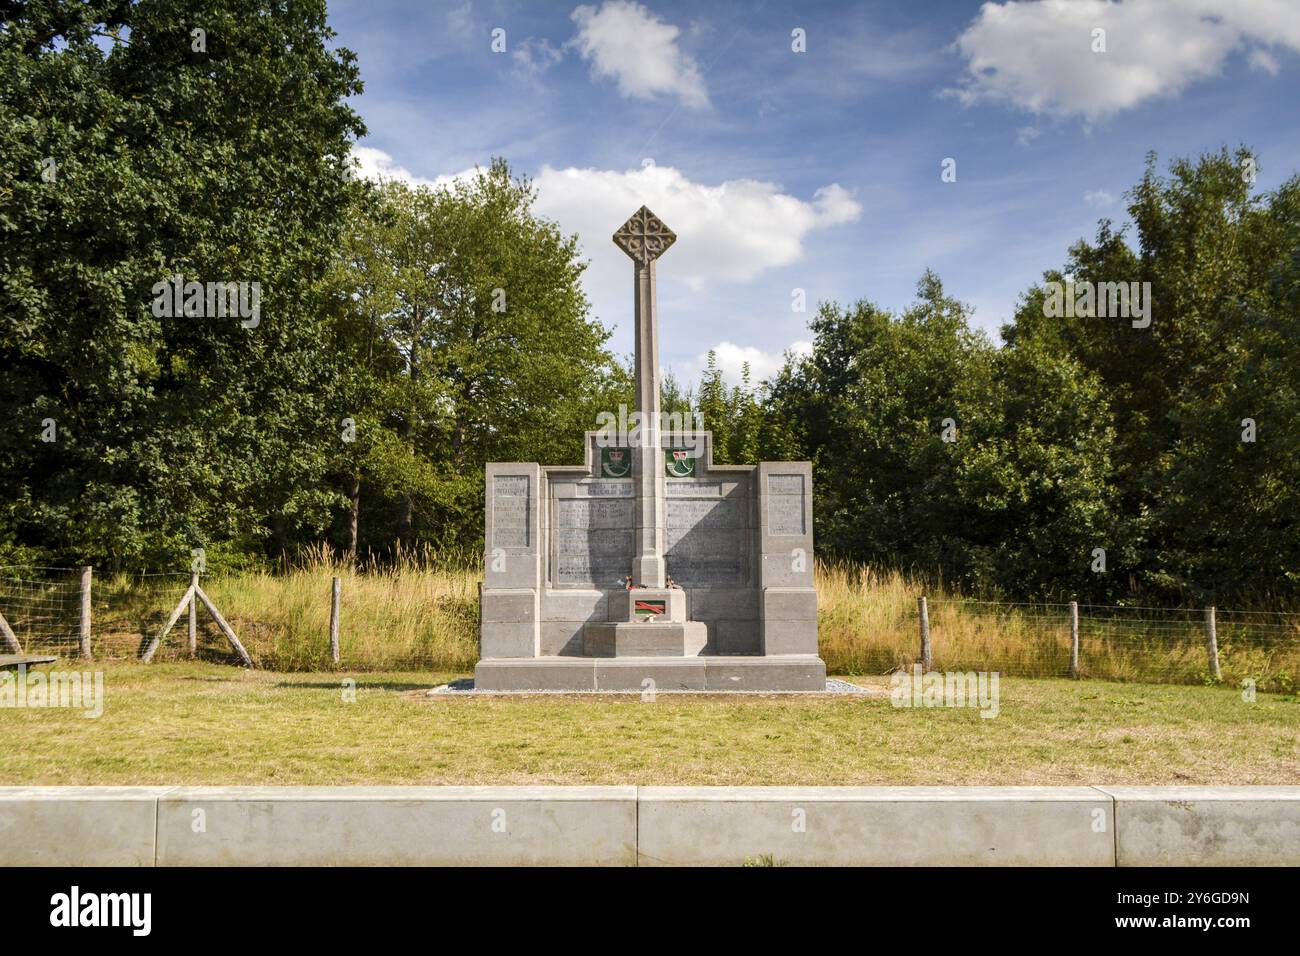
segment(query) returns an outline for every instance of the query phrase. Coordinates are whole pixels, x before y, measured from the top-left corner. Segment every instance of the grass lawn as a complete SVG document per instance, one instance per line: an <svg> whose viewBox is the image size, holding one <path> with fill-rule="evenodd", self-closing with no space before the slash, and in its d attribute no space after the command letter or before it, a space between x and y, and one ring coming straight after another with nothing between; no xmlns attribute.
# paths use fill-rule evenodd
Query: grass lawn
<svg viewBox="0 0 1300 956"><path fill-rule="evenodd" d="M105 713L96 720L70 709L0 709L0 785L83 785L593 784L720 785L1300 784L1300 699L1261 693L1252 704L1230 688L1003 678L999 716L984 720L975 709L895 709L886 696L831 699L752 697L726 699L661 696L652 704L633 697L428 698L421 691L458 674L358 673L355 702L344 702L340 674L253 671L202 663L105 664ZM887 689L884 678L856 681Z"/></svg>

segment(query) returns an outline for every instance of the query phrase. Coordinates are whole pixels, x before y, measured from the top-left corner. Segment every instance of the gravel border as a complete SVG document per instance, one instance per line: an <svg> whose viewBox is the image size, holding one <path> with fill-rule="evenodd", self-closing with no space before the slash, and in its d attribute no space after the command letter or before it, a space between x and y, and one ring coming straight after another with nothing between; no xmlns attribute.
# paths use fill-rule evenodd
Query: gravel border
<svg viewBox="0 0 1300 956"><path fill-rule="evenodd" d="M427 697L450 696L517 696L554 695L561 696L584 695L613 695L640 696L644 693L640 690L607 690L587 691L534 689L530 690L488 691L475 689L474 680L467 678L434 687L424 692ZM719 696L826 696L831 695L882 696L883 692L836 679L827 679L825 691L711 690L656 690L655 694Z"/></svg>

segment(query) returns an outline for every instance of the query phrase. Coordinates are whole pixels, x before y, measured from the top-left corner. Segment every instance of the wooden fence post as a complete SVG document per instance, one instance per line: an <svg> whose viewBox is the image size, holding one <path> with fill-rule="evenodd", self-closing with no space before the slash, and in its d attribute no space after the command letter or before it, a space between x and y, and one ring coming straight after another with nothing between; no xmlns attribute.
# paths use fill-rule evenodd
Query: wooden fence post
<svg viewBox="0 0 1300 956"><path fill-rule="evenodd" d="M3 640L5 649L8 653L17 655L23 653L22 647L8 622L0 612L0 636Z"/></svg>
<svg viewBox="0 0 1300 956"><path fill-rule="evenodd" d="M337 664L340 660L339 639L339 628L341 585L341 578L334 575L332 585L332 595L330 625L330 646L332 661Z"/></svg>
<svg viewBox="0 0 1300 956"><path fill-rule="evenodd" d="M188 657L193 660L197 655L197 592L199 584L199 575L196 571L191 573L191 593L189 605L188 634Z"/></svg>
<svg viewBox="0 0 1300 956"><path fill-rule="evenodd" d="M1217 644L1216 609L1213 605L1205 610L1205 636L1210 675L1216 680L1222 680Z"/></svg>
<svg viewBox="0 0 1300 956"><path fill-rule="evenodd" d="M1079 675L1079 656L1080 646L1078 605L1077 601L1070 601L1070 618L1071 642L1069 672L1071 677L1077 679Z"/></svg>
<svg viewBox="0 0 1300 956"><path fill-rule="evenodd" d="M91 604L92 570L91 566L83 566L81 570L80 585L80 622L79 633L81 658L90 659L92 655L91 648Z"/></svg>
<svg viewBox="0 0 1300 956"><path fill-rule="evenodd" d="M237 653L245 666L251 668L253 664L252 659L232 628L201 587L196 587L194 593L203 603L214 619L220 629Z"/></svg>
<svg viewBox="0 0 1300 956"><path fill-rule="evenodd" d="M149 663L163 640L172 627L176 624L187 605L193 599L198 587L192 583L171 613L159 632L147 642L143 644L140 653L140 658L143 663Z"/></svg>
<svg viewBox="0 0 1300 956"><path fill-rule="evenodd" d="M927 601L926 596L919 596L918 602L920 621L921 653L921 659L924 672L929 673L932 667L932 655L928 614Z"/></svg>

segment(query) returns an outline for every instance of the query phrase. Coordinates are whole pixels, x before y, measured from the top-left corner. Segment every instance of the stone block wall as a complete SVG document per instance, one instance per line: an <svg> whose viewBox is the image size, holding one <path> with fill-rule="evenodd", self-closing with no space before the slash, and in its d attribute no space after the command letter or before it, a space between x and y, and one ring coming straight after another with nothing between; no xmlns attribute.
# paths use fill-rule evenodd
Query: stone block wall
<svg viewBox="0 0 1300 956"><path fill-rule="evenodd" d="M487 466L485 579L482 592L481 658L581 657L584 625L610 620L610 595L621 589L621 579L631 571L632 546L632 479L603 476L596 433L590 432L583 466L541 466L531 463L494 463ZM707 655L816 655L816 594L812 584L812 539L811 464L804 462L732 466L713 465L711 433L704 433L703 448L690 477L667 479L665 543L668 574L686 591L688 619L704 623L708 630Z"/></svg>

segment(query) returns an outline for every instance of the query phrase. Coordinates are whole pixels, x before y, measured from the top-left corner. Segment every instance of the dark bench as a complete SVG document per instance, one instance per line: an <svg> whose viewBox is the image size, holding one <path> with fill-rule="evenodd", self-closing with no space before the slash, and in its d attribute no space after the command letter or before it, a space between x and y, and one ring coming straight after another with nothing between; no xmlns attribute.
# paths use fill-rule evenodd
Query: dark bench
<svg viewBox="0 0 1300 956"><path fill-rule="evenodd" d="M46 656L15 654L0 655L0 670L10 668L17 668L21 666L31 666L53 663L58 659L53 656Z"/></svg>

